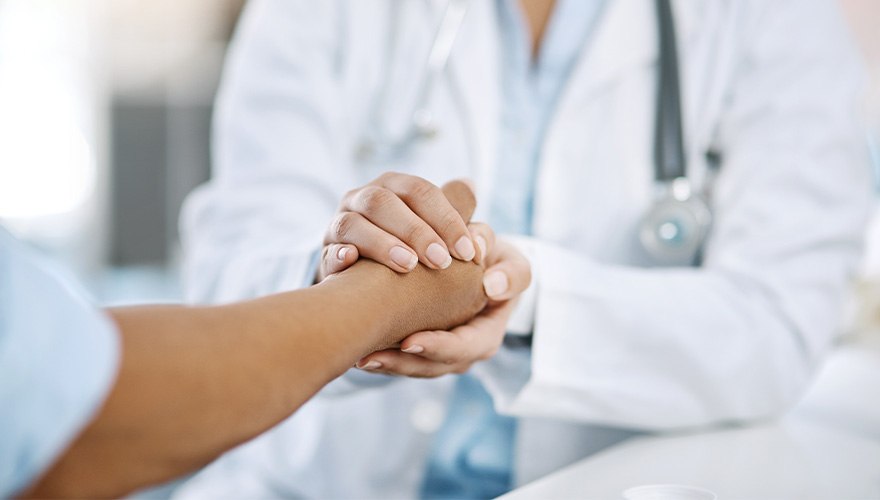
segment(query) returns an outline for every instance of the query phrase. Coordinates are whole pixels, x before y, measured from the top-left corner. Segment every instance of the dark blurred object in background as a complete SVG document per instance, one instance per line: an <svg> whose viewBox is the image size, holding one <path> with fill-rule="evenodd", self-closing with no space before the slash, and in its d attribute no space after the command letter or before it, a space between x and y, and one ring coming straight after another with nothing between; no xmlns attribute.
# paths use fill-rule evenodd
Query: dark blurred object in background
<svg viewBox="0 0 880 500"><path fill-rule="evenodd" d="M109 31L114 47L111 53L114 86L111 103L111 161L113 166L111 263L116 266L165 264L173 259L177 243L177 218L183 199L194 187L208 179L210 167L210 124L213 99L216 91L226 47L243 4L242 0L211 0L144 3L139 0L112 1Z"/></svg>

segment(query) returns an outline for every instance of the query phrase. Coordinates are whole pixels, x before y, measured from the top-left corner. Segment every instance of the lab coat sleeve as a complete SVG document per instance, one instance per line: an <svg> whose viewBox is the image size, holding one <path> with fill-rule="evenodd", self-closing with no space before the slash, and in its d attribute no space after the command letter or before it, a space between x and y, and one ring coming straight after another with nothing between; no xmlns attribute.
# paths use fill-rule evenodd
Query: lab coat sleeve
<svg viewBox="0 0 880 500"><path fill-rule="evenodd" d="M213 143L214 168L212 181L192 194L185 204L180 227L184 246L184 281L187 298L194 302L226 302L311 285L324 232L352 176L341 152L346 129L344 103L340 100L338 3L279 0L254 0L247 5L231 49L217 102Z"/></svg>
<svg viewBox="0 0 880 500"><path fill-rule="evenodd" d="M533 312L534 331L531 356L507 352L476 368L502 412L520 416L548 417L652 430L670 429L767 417L781 413L800 397L841 323L843 302L860 257L863 230L870 204L871 181L856 110L861 72L840 18L830 1L762 2L758 13L742 34L744 47L716 134L724 159L713 195L715 222L701 268L633 268L599 263L559 245L529 238L517 243L531 256L535 278L534 301L520 304L520 310ZM512 369L518 361L529 366L523 375Z"/></svg>

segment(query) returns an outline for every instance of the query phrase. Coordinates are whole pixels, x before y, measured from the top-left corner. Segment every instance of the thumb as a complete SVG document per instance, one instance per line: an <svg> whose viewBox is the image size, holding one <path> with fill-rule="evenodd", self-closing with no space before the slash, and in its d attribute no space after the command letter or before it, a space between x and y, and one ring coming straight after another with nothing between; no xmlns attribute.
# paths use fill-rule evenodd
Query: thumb
<svg viewBox="0 0 880 500"><path fill-rule="evenodd" d="M458 212L466 224L470 222L476 208L476 198L473 191L465 181L461 180L453 180L443 185L441 189L444 194L450 203Z"/></svg>

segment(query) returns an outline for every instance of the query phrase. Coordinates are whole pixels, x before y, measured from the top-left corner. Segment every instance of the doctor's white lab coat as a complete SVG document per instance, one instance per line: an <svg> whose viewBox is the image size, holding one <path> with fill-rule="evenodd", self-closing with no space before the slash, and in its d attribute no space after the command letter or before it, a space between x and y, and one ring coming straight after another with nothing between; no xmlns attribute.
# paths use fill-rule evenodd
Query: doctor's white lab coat
<svg viewBox="0 0 880 500"><path fill-rule="evenodd" d="M518 307L515 322L535 332L531 352L507 348L475 369L501 412L521 417L516 444L516 479L522 484L635 432L673 429L777 416L799 398L838 330L847 287L858 261L872 186L855 107L862 73L833 0L674 0L680 49L689 176L709 198L715 218L700 268L650 268L637 243L636 224L656 198L652 156L658 54L653 3L649 0L609 1L593 40L578 61L548 131L535 190L534 236L514 239L532 261L535 281ZM355 155L383 84L392 98L379 115L392 131L406 124L431 41L446 1L401 1L401 24L390 27L389 0L252 0L247 7L228 62L216 117L214 180L190 197L182 222L187 292L194 302L221 302L305 286L325 230L343 193L393 169L440 182L459 177L474 178L483 210L493 193L499 121L499 37L493 1L474 0L452 54L451 69L430 94L430 107L439 119L439 135L395 163L363 164ZM419 380L397 379L357 372L338 380L289 422L225 458L184 487L180 495L414 498L454 379ZM401 30L389 64L385 35L391 28ZM722 158L717 171L706 161L709 151Z"/></svg>

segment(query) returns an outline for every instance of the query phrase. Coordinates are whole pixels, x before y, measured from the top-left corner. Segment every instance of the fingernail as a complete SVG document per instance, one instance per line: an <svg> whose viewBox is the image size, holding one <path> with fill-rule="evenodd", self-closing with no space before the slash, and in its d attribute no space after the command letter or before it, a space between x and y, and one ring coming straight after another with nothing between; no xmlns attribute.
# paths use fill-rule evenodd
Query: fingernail
<svg viewBox="0 0 880 500"><path fill-rule="evenodd" d="M426 255L428 260L441 269L446 269L451 265L452 257L446 249L437 243L433 243L427 248Z"/></svg>
<svg viewBox="0 0 880 500"><path fill-rule="evenodd" d="M455 249L458 254L463 260L468 261L472 260L475 256L475 249L473 243L469 237L463 236L457 241L455 245Z"/></svg>
<svg viewBox="0 0 880 500"><path fill-rule="evenodd" d="M390 257L393 262L402 267L408 270L412 270L416 265L418 261L416 256L408 250L400 246L394 246L390 251Z"/></svg>
<svg viewBox="0 0 880 500"><path fill-rule="evenodd" d="M370 361L364 365L358 367L361 369L364 370L374 370L378 369L382 367L382 363L378 361L372 360L374 361Z"/></svg>
<svg viewBox="0 0 880 500"><path fill-rule="evenodd" d="M486 239L482 236L477 236L476 240L481 252L480 254L482 259L485 259L487 255L487 243Z"/></svg>
<svg viewBox="0 0 880 500"><path fill-rule="evenodd" d="M403 352L413 354L418 354L424 352L424 348L422 346L418 345L413 345L409 347L401 350Z"/></svg>
<svg viewBox="0 0 880 500"><path fill-rule="evenodd" d="M350 250L348 247L342 247L338 250L337 255L337 259L342 262L344 262Z"/></svg>
<svg viewBox="0 0 880 500"><path fill-rule="evenodd" d="M509 285L507 275L499 271L494 271L494 272L487 274L484 278L483 282L485 291L489 297L498 297L507 292Z"/></svg>

